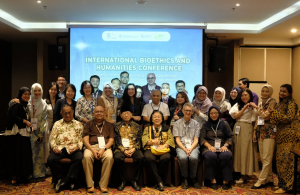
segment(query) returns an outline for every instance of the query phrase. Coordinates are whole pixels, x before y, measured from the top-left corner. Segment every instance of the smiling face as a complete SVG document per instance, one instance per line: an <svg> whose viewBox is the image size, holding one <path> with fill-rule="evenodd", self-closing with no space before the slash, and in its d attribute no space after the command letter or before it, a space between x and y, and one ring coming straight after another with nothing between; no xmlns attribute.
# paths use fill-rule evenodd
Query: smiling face
<svg viewBox="0 0 300 195"><path fill-rule="evenodd" d="M290 96L290 94L287 89L286 87L282 87L280 88L279 97L282 99L284 99Z"/></svg>
<svg viewBox="0 0 300 195"><path fill-rule="evenodd" d="M215 91L214 95L214 99L217 101L221 101L223 97L223 94L219 91Z"/></svg>
<svg viewBox="0 0 300 195"><path fill-rule="evenodd" d="M270 97L270 93L268 88L267 87L263 87L261 91L261 97L264 99L266 99Z"/></svg>
<svg viewBox="0 0 300 195"><path fill-rule="evenodd" d="M178 94L176 98L176 101L178 105L183 105L185 103L185 99L182 94Z"/></svg>
<svg viewBox="0 0 300 195"><path fill-rule="evenodd" d="M29 91L25 91L22 95L21 98L23 101L28 102L30 98L30 92Z"/></svg>
<svg viewBox="0 0 300 195"><path fill-rule="evenodd" d="M85 95L90 95L92 91L92 86L88 83L84 86L83 91Z"/></svg>
<svg viewBox="0 0 300 195"><path fill-rule="evenodd" d="M184 83L178 83L177 82L176 87L177 92L183 92L185 89Z"/></svg>
<svg viewBox="0 0 300 195"><path fill-rule="evenodd" d="M74 92L73 89L70 87L69 86L66 90L66 98L71 99L73 99L75 94L75 90Z"/></svg>
<svg viewBox="0 0 300 195"><path fill-rule="evenodd" d="M123 85L129 84L128 83L129 79L129 75L127 73L123 73L120 77L120 80Z"/></svg>
<svg viewBox="0 0 300 195"><path fill-rule="evenodd" d="M202 90L198 92L198 97L201 101L205 100L206 96L206 92L203 90Z"/></svg>
<svg viewBox="0 0 300 195"><path fill-rule="evenodd" d="M34 97L37 99L39 99L41 96L42 95L41 88L40 89L37 85L34 89Z"/></svg>
<svg viewBox="0 0 300 195"><path fill-rule="evenodd" d="M231 91L230 94L231 99L234 100L237 98L238 93L236 89L235 89Z"/></svg>
<svg viewBox="0 0 300 195"><path fill-rule="evenodd" d="M100 106L96 106L98 107L95 107L93 114L94 118L97 120L102 120L104 117L104 108Z"/></svg>
<svg viewBox="0 0 300 195"><path fill-rule="evenodd" d="M137 88L136 92L137 90L136 98L140 98L142 94L142 89L138 88Z"/></svg>
<svg viewBox="0 0 300 195"><path fill-rule="evenodd" d="M162 121L162 117L160 113L158 112L157 112L153 114L152 117L152 121L155 126L157 126L161 125Z"/></svg>
<svg viewBox="0 0 300 195"><path fill-rule="evenodd" d="M250 96L248 92L246 91L244 91L241 96L241 100L246 104L250 101Z"/></svg>
<svg viewBox="0 0 300 195"><path fill-rule="evenodd" d="M168 84L163 84L161 90L162 94L164 95L168 95L170 91L170 88Z"/></svg>
<svg viewBox="0 0 300 195"><path fill-rule="evenodd" d="M114 91L118 91L120 87L120 81L116 79L112 81L113 89Z"/></svg>
<svg viewBox="0 0 300 195"><path fill-rule="evenodd" d="M159 104L161 97L161 93L158 91L153 91L151 95L151 99L154 104L157 105Z"/></svg>
<svg viewBox="0 0 300 195"><path fill-rule="evenodd" d="M57 83L60 89L61 87L61 89L65 88L65 87L67 83L64 77L58 77Z"/></svg>
<svg viewBox="0 0 300 195"><path fill-rule="evenodd" d="M74 113L73 109L69 106L65 106L65 108L64 106L61 112L61 116L62 115L65 122L69 122L72 121L73 117L73 113Z"/></svg>
<svg viewBox="0 0 300 195"><path fill-rule="evenodd" d="M248 85L247 84L243 84L243 82L241 81L239 81L238 86L241 90L247 88Z"/></svg>
<svg viewBox="0 0 300 195"><path fill-rule="evenodd" d="M49 90L50 97L54 98L57 94L58 92L58 88L57 90L56 85L53 85Z"/></svg>
<svg viewBox="0 0 300 195"><path fill-rule="evenodd" d="M135 89L133 85L129 85L128 88L128 94L130 97L134 97L135 93Z"/></svg>
<svg viewBox="0 0 300 195"><path fill-rule="evenodd" d="M122 118L124 122L129 122L132 116L132 113L129 111L124 111L123 113L122 111L121 118Z"/></svg>
<svg viewBox="0 0 300 195"><path fill-rule="evenodd" d="M209 114L211 119L215 121L219 118L219 114L218 110L217 110L214 108L211 109Z"/></svg>
<svg viewBox="0 0 300 195"><path fill-rule="evenodd" d="M98 88L99 84L100 84L100 80L97 78L93 77L90 81L92 85L94 88Z"/></svg>
<svg viewBox="0 0 300 195"><path fill-rule="evenodd" d="M191 118L191 117L193 113L193 108L189 106L185 106L183 110L184 117L187 118Z"/></svg>
<svg viewBox="0 0 300 195"><path fill-rule="evenodd" d="M105 87L104 89L104 93L106 96L110 96L113 92L112 88L110 87Z"/></svg>

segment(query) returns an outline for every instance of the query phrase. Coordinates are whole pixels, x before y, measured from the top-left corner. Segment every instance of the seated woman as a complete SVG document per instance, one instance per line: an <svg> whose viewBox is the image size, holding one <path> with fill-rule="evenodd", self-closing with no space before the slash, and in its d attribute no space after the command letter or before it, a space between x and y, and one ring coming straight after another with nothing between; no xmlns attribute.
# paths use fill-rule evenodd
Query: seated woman
<svg viewBox="0 0 300 195"><path fill-rule="evenodd" d="M12 102L8 110L8 116L7 127L4 134L6 137L6 146L5 150L7 159L5 160L6 164L5 168L8 174L11 178L11 184L17 186L20 179L25 180L31 176L33 172L33 163L31 147L31 143L30 139L32 130L31 131L30 115L29 110L27 106L31 94L30 89L26 87L19 88L19 91L17 97L19 99L19 103Z"/></svg>
<svg viewBox="0 0 300 195"><path fill-rule="evenodd" d="M229 148L228 149L229 145L232 145L233 138L233 134L231 128L227 122L220 119L221 112L217 106L210 106L208 113L208 120L202 127L200 135L200 142L201 146L203 145L202 149L202 153L204 157L205 161L205 178L211 181L211 188L217 191L218 187L215 179L218 159L220 159L221 166L223 175L223 182L222 189L227 191L230 187L228 181L232 180L232 154Z"/></svg>
<svg viewBox="0 0 300 195"><path fill-rule="evenodd" d="M75 116L78 121L82 122L83 125L88 122L88 121L93 119L93 111L94 109L97 105L97 99L93 97L92 98L92 93L94 93L94 89L91 84L90 81L83 81L81 85L80 94L81 92L82 97L78 99L75 111Z"/></svg>
<svg viewBox="0 0 300 195"><path fill-rule="evenodd" d="M184 104L189 102L189 100L187 94L184 92L178 92L178 94L176 96L175 104L171 107L170 108L170 116L171 122L170 124L171 128L172 128L175 122L180 119L184 117L182 110L183 110L183 106Z"/></svg>
<svg viewBox="0 0 300 195"><path fill-rule="evenodd" d="M113 94L113 87L112 83L106 82L103 86L103 91L102 96L99 97L97 101L97 106L102 106L105 110L105 117L104 115L105 120L111 123L116 123L117 117L117 116L118 99Z"/></svg>
<svg viewBox="0 0 300 195"><path fill-rule="evenodd" d="M131 117L133 121L140 125L142 124L141 116L142 112L142 107L140 102L138 98L135 97L137 91L135 86L132 82L125 87L124 92L122 98L119 103L118 108L119 112L123 106L128 107L129 107L130 112L132 113L132 117ZM118 121L121 121L121 117L118 117Z"/></svg>
<svg viewBox="0 0 300 195"><path fill-rule="evenodd" d="M231 107L231 106L229 102L225 101L225 97L226 93L224 88L220 87L217 87L214 92L212 105L214 105L218 107L220 111L221 115L220 116L221 119L227 121L227 123L229 119L229 121L233 118L229 115L229 111Z"/></svg>
<svg viewBox="0 0 300 195"><path fill-rule="evenodd" d="M175 148L174 139L171 130L167 126L163 124L164 118L162 112L156 110L151 114L150 121L150 126L146 127L144 130L142 138L142 144L145 151L144 156L150 167L149 167L154 175L157 183L156 188L161 191L165 190L164 189L162 179L162 175L164 175L170 160L171 156L170 150L168 150L170 147ZM160 155L156 155L151 152L155 150L155 148L160 151L164 149L165 153ZM156 164L156 159L159 159L159 163L158 168Z"/></svg>

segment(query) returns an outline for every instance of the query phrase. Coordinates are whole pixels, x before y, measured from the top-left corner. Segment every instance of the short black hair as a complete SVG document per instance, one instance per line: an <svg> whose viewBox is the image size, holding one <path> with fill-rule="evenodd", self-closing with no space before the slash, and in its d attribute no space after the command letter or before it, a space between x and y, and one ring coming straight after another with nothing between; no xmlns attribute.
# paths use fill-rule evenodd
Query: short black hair
<svg viewBox="0 0 300 195"><path fill-rule="evenodd" d="M237 101L239 110L240 110L244 107L245 103L242 101L241 96L242 98L242 93L245 92L247 92L249 94L250 98L249 102L247 103L252 102L253 102L253 98L254 100L252 92L249 88L244 88L246 89L241 90L241 92L239 96L238 95L238 99Z"/></svg>
<svg viewBox="0 0 300 195"><path fill-rule="evenodd" d="M56 96L55 97L55 104L57 100L60 99L58 95L59 91L59 87L57 83L55 82L51 82L48 88L47 95L47 99L46 100L47 104L51 104L49 90L54 86L56 86L57 92Z"/></svg>
<svg viewBox="0 0 300 195"><path fill-rule="evenodd" d="M92 78L95 78L99 79L100 82L100 77L97 75L92 75L90 78L90 82Z"/></svg>
<svg viewBox="0 0 300 195"><path fill-rule="evenodd" d="M241 80L244 85L247 84L247 88L249 88L250 82L249 84L249 79L247 78L243 78L239 79L240 82Z"/></svg>
<svg viewBox="0 0 300 195"><path fill-rule="evenodd" d="M73 99L75 99L76 95L76 87L72 84L67 84L64 91L63 92L65 99L66 97L66 92L68 88L70 88L74 91L74 95Z"/></svg>
<svg viewBox="0 0 300 195"><path fill-rule="evenodd" d="M68 104L64 104L61 108L61 113L63 109L63 108L68 107L70 107L74 112L74 108L70 105Z"/></svg>
<svg viewBox="0 0 300 195"><path fill-rule="evenodd" d="M129 77L129 73L126 71L124 71L120 73L120 78L122 74L127 73Z"/></svg>
<svg viewBox="0 0 300 195"><path fill-rule="evenodd" d="M58 79L60 77L66 78L64 79L67 81L66 77L64 75L60 75L56 78Z"/></svg>
<svg viewBox="0 0 300 195"><path fill-rule="evenodd" d="M85 95L83 90L85 85L89 84L91 87L91 94L94 93L94 87L92 87L92 85L90 81L86 80L84 81L83 81L81 85L80 94L84 96Z"/></svg>
<svg viewBox="0 0 300 195"><path fill-rule="evenodd" d="M179 80L177 81L176 81L175 85L176 87L178 83L183 83L185 87L185 82L183 80Z"/></svg>
<svg viewBox="0 0 300 195"><path fill-rule="evenodd" d="M114 80L118 80L120 83L120 80L118 78L114 78L111 80L111 84Z"/></svg>
<svg viewBox="0 0 300 195"><path fill-rule="evenodd" d="M282 87L286 88L289 94L290 94L288 98L291 99L292 99L292 95L293 91L292 86L289 84L284 84L279 87L282 88ZM280 102L284 100L281 98L279 98Z"/></svg>
<svg viewBox="0 0 300 195"><path fill-rule="evenodd" d="M160 113L162 118L162 120L161 124L165 123L164 122L164 117L162 112L158 110L154 110L151 115L150 118L150 123L151 127L153 124L152 119L154 114L156 113Z"/></svg>

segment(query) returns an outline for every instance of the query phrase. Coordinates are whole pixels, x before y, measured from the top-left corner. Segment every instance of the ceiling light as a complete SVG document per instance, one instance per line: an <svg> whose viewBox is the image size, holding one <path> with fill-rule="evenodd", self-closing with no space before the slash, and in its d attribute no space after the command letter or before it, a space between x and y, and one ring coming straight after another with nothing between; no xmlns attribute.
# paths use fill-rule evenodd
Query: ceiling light
<svg viewBox="0 0 300 195"><path fill-rule="evenodd" d="M297 29L292 29L291 32L293 33L297 32Z"/></svg>
<svg viewBox="0 0 300 195"><path fill-rule="evenodd" d="M239 2L238 4L237 2L236 6L240 6Z"/></svg>
<svg viewBox="0 0 300 195"><path fill-rule="evenodd" d="M148 2L144 0L139 0L134 3L139 4L146 4Z"/></svg>
<svg viewBox="0 0 300 195"><path fill-rule="evenodd" d="M39 1L41 0L37 1L37 3L41 3L41 1Z"/></svg>

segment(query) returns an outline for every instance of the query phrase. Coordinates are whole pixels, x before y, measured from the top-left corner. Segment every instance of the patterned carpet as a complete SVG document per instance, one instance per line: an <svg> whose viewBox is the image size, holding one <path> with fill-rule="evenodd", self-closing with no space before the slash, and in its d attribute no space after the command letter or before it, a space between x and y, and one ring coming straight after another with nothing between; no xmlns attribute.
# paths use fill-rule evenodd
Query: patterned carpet
<svg viewBox="0 0 300 195"><path fill-rule="evenodd" d="M162 195L166 194L171 195L175 194L190 195L205 194L214 195L218 194L223 195L237 194L258 195L271 195L276 190L274 186L270 186L266 188L258 190L252 190L251 187L256 181L256 176L252 176L245 184L235 184L231 189L224 191L220 185L218 190L213 190L208 187L202 187L201 189L197 189L191 188L187 190L182 190L180 186L178 187L166 187L164 192L161 192L151 187L142 188L142 191L138 192L134 191L132 187L127 186L124 191L120 192L113 188L109 188L109 194L144 195ZM19 186L15 187L10 184L9 180L0 181L0 194L7 194L33 195L56 194L51 184L51 177L44 179L37 179L28 184L23 184ZM66 190L59 193L61 195L68 195L77 194L75 195L83 194L87 194L85 188L81 188L74 191L70 191ZM98 187L95 191L95 194L102 194ZM277 185L277 178L275 175L274 180L274 184Z"/></svg>

